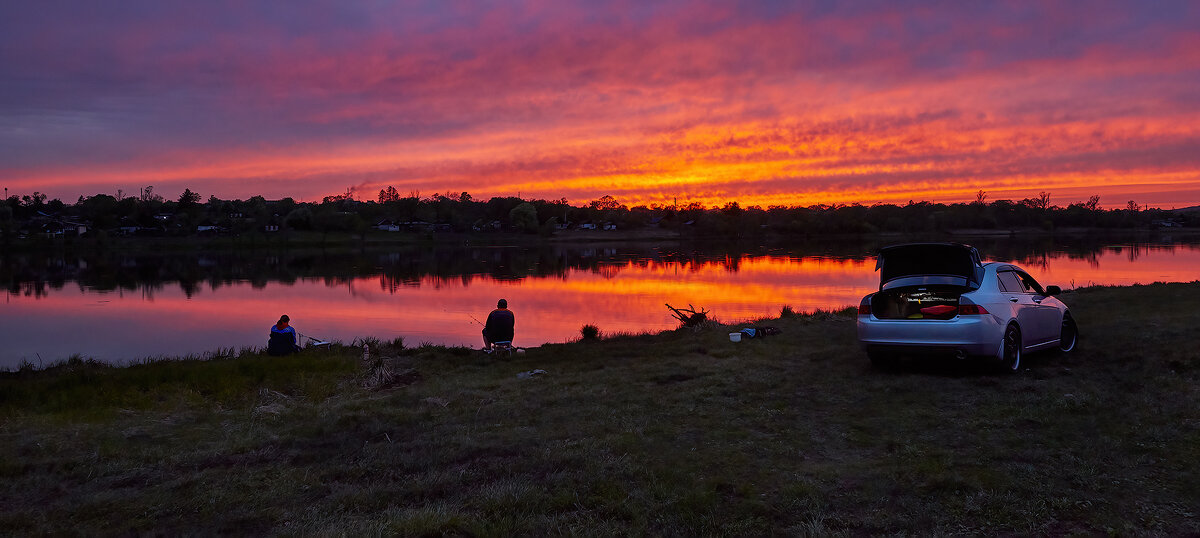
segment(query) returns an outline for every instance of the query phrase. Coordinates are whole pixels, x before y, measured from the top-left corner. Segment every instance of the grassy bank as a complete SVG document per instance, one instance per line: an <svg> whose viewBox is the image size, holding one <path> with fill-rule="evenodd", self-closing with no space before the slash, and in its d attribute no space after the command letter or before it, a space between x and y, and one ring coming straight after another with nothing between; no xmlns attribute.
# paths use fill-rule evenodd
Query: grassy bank
<svg viewBox="0 0 1200 538"><path fill-rule="evenodd" d="M784 333L767 339L730 343L723 326L541 347L503 360L464 349L378 345L372 348L395 376L382 385L349 347L278 360L249 354L206 362L156 363L121 369L84 364L0 376L0 527L14 534L77 532L84 534L150 533L419 534L812 534L1195 534L1199 532L1200 354L1196 349L1200 283L1081 290L1064 296L1080 323L1082 344L1074 354L1029 356L1024 370L1009 377L960 363L916 363L895 374L873 370L854 344L854 322L847 313L766 320ZM526 379L516 375L536 368L548 373Z"/></svg>

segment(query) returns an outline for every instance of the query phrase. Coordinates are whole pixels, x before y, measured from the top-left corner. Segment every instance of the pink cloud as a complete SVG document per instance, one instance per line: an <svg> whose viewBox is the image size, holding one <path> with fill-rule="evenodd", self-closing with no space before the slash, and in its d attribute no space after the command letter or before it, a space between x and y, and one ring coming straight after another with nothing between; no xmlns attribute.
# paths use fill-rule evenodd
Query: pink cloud
<svg viewBox="0 0 1200 538"><path fill-rule="evenodd" d="M289 195L312 199L357 184L368 190L391 184L435 191L589 199L608 193L645 201L683 194L707 199L745 195L793 200L886 201L909 193L959 195L964 186L999 189L1074 189L1090 183L1106 188L1115 176L1124 189L1183 184L1199 175L1200 101L1192 89L1200 80L1200 40L1192 30L1198 14L1186 4L1160 6L1155 12L1117 3L1080 10L1034 6L886 6L882 9L778 10L771 6L672 4L606 9L532 2L479 11L452 4L424 9L403 4L371 14L331 3L285 13L232 6L145 9L136 5L92 25L69 19L38 34L36 20L19 20L28 55L13 66L54 89L39 96L32 89L0 106L0 146L0 177L16 189L48 191L64 198L150 183L232 197Z"/></svg>

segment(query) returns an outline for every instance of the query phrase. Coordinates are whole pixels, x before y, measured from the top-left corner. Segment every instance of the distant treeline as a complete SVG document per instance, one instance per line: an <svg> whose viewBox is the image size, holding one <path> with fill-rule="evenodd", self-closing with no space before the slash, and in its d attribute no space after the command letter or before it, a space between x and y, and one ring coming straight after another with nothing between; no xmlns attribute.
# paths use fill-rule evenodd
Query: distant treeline
<svg viewBox="0 0 1200 538"><path fill-rule="evenodd" d="M290 198L270 201L259 195L245 200L225 200L212 196L203 202L200 194L187 189L174 200L165 199L148 186L135 196L122 193L81 197L72 205L40 194L12 196L0 202L0 233L6 239L56 233L165 235L228 234L299 231L364 233L375 228L399 231L508 232L550 235L565 229L634 229L661 228L693 235L742 235L762 233L811 234L896 232L915 233L956 230L1053 229L1073 227L1118 229L1200 227L1200 208L1167 211L1142 207L1131 200L1119 209L1101 209L1099 196L1063 207L1052 204L1049 192L1034 199L986 201L987 193L980 191L975 202L948 204L912 201L902 204L743 207L736 201L717 208L699 204L626 206L609 195L577 206L564 199L553 200L494 197L485 201L473 198L469 193L401 196L392 186L380 191L376 200L358 200L351 191L316 202L298 202Z"/></svg>

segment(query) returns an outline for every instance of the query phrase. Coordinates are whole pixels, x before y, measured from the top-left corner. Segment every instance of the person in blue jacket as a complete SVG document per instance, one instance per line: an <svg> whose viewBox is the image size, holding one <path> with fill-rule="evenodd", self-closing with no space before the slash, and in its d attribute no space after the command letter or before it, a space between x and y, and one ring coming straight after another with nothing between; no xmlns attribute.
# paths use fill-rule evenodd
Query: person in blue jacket
<svg viewBox="0 0 1200 538"><path fill-rule="evenodd" d="M497 309L492 311L487 318L486 324L483 330L484 346L484 350L491 350L494 344L498 342L506 342L511 344L514 334L515 316L507 307L507 301L504 299L500 299L497 304Z"/></svg>
<svg viewBox="0 0 1200 538"><path fill-rule="evenodd" d="M282 315L278 322L271 327L267 350L269 355L279 356L286 355L300 351L295 329L289 325L291 319L286 315Z"/></svg>

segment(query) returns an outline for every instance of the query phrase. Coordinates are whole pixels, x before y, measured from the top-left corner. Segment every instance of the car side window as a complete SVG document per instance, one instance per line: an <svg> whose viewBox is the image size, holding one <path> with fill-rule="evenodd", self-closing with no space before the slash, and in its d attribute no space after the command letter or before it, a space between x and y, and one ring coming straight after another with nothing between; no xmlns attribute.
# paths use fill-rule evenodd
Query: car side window
<svg viewBox="0 0 1200 538"><path fill-rule="evenodd" d="M1029 275L1025 273L1017 273L1020 279L1024 292L1039 295L1045 295L1045 293L1040 285Z"/></svg>
<svg viewBox="0 0 1200 538"><path fill-rule="evenodd" d="M1024 292L1023 288L1020 281L1014 272L1010 271L997 272L997 275L1001 290L1010 293L1020 293Z"/></svg>

